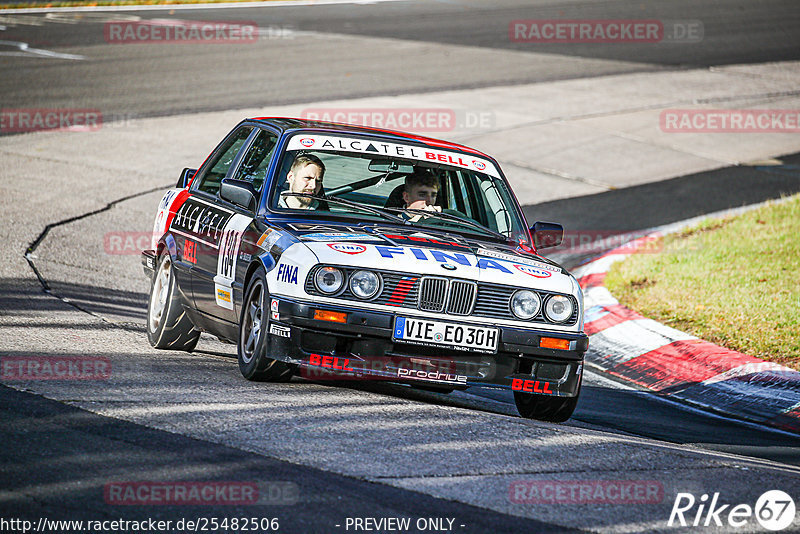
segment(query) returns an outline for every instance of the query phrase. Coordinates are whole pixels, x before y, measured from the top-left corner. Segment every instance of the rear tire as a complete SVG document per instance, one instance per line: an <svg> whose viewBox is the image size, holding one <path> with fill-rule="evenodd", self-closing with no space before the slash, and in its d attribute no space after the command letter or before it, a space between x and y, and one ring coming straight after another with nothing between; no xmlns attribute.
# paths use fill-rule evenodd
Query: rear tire
<svg viewBox="0 0 800 534"><path fill-rule="evenodd" d="M162 252L158 260L151 282L151 287L147 319L147 328L148 340L153 347L163 349L181 350L191 352L197 344L200 336L200 331L196 330L187 315L181 304L176 287L176 281L169 252Z"/></svg>
<svg viewBox="0 0 800 534"><path fill-rule="evenodd" d="M247 380L258 381L285 382L290 380L294 373L296 366L277 360L268 357L269 317L269 295L267 291L266 276L263 267L259 267L253 275L246 290L240 319L238 349L238 362L241 373Z"/></svg>

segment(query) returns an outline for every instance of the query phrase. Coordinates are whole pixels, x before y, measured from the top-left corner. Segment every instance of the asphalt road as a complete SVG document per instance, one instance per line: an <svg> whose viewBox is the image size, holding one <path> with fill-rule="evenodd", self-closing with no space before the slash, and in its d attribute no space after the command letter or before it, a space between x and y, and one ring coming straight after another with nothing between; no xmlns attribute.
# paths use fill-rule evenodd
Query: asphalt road
<svg viewBox="0 0 800 534"><path fill-rule="evenodd" d="M100 500L106 483L123 480L231 480L290 481L299 487L299 504L248 507L242 512L281 516L284 531L336 531L335 520L355 516L456 517L467 531L562 531L566 526L609 531L663 530L671 501L653 508L519 506L497 497L489 510L469 506L521 477L597 479L654 477L671 497L678 491L723 491L744 503L775 487L797 491L799 482L791 465L800 465L800 439L687 410L589 374L575 417L565 426L541 425L517 420L509 398L480 392L444 396L388 386L295 383L269 389L240 380L228 346L205 339L195 356L149 351L142 332L147 285L131 256L96 255L104 228L148 229L158 193L142 193L166 185L162 176L138 176L113 198L131 197L104 210L106 191L78 178L72 188L55 161L50 167L27 161L24 174L52 178L54 187L31 189L31 214L9 204L3 229L17 259L48 224L71 220L52 228L37 248L34 262L56 298L42 294L24 261L3 266L0 324L5 333L3 356L85 354L109 358L120 374L107 384L22 383L0 388L0 409L6 434L0 490L1 516L70 518L236 515L241 510L228 507L113 507ZM795 2L573 2L569 3L452 1L257 9L124 12L132 16L202 20L250 20L273 31L256 44L159 47L108 45L103 38L104 15L65 16L9 15L0 19L0 51L21 54L0 56L0 102L3 108L99 107L106 116L142 117L356 97L470 88L713 65L798 59L800 52L800 6ZM727 169L525 208L530 217L563 222L567 227L630 231L799 191L795 156L779 167ZM508 21L535 18L700 20L704 38L695 44L583 45L535 45L509 42ZM43 59L9 42L88 59ZM659 202L668 193L676 202ZM739 485L744 472L751 484ZM121 172L110 160L109 172Z"/></svg>
<svg viewBox="0 0 800 534"><path fill-rule="evenodd" d="M791 0L700 2L684 0L638 2L629 0L560 2L509 0L488 2L460 0L456 1L405 2L263 9L122 11L112 16L95 13L49 15L9 14L1 23L3 41L27 43L31 47L84 56L87 60L32 61L32 54L0 57L0 94L5 108L52 107L100 108L106 116L141 117L199 111L234 109L365 96L509 85L623 73L796 59L800 58L800 4ZM699 42L615 43L518 43L509 38L509 24L514 20L551 19L608 19L700 22L702 37ZM257 43L159 46L142 41L134 45L108 44L104 30L107 21L127 17L219 21L251 21L264 31ZM16 46L0 42L0 51L15 52Z"/></svg>

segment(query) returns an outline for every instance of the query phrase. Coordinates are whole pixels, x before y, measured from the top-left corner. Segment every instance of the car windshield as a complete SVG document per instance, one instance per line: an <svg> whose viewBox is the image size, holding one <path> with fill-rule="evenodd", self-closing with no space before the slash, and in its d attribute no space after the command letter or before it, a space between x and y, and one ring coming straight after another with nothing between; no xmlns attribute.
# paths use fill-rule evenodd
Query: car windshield
<svg viewBox="0 0 800 534"><path fill-rule="evenodd" d="M438 150L351 137L299 134L290 139L281 162L278 177L271 189L270 208L277 211L286 210L314 209L318 216L333 215L397 223L399 214L406 224L468 234L492 240L504 239L520 243L529 243L528 234L508 187L492 161L458 152Z"/></svg>

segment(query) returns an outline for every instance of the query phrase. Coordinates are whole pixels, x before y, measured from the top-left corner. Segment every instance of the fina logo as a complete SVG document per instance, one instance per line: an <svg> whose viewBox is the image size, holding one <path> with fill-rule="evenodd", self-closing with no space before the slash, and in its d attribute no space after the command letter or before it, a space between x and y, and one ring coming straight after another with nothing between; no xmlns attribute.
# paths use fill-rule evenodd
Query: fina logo
<svg viewBox="0 0 800 534"><path fill-rule="evenodd" d="M365 252L367 248L364 245L347 243L332 243L327 245L332 249L338 252L349 254L359 254Z"/></svg>
<svg viewBox="0 0 800 534"><path fill-rule="evenodd" d="M279 266L277 277L278 281L293 284L297 284L298 278L298 268L299 267L281 263Z"/></svg>
<svg viewBox="0 0 800 534"><path fill-rule="evenodd" d="M315 140L311 138L304 138L300 140L300 143L305 147L310 147L314 144Z"/></svg>
<svg viewBox="0 0 800 534"><path fill-rule="evenodd" d="M548 271L536 268L528 265L518 264L514 264L514 267L518 270L524 273L537 278L547 278L551 276L551 273Z"/></svg>
<svg viewBox="0 0 800 534"><path fill-rule="evenodd" d="M486 167L487 166L483 163L479 161L473 160L473 164L477 169L483 171Z"/></svg>

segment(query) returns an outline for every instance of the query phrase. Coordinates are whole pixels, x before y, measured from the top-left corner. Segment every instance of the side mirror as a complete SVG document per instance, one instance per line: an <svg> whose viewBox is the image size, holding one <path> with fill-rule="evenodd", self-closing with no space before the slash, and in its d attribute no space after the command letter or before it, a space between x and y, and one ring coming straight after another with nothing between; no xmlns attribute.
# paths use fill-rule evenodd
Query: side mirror
<svg viewBox="0 0 800 534"><path fill-rule="evenodd" d="M219 193L221 198L246 209L250 211L255 211L257 194L251 183L246 181L233 179L223 179Z"/></svg>
<svg viewBox="0 0 800 534"><path fill-rule="evenodd" d="M179 179L177 183L177 188L183 189L189 184L196 173L197 169L184 168L180 175Z"/></svg>
<svg viewBox="0 0 800 534"><path fill-rule="evenodd" d="M559 246L562 242L564 233L563 226L559 224L546 222L536 222L530 230L536 249L541 249Z"/></svg>

